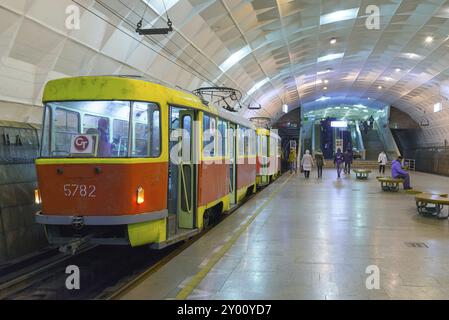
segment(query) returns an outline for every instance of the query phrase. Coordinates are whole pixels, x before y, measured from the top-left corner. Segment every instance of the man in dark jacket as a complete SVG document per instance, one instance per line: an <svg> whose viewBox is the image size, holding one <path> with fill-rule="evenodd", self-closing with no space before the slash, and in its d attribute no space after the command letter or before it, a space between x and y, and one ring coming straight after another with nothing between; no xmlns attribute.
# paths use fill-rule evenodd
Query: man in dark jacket
<svg viewBox="0 0 449 320"><path fill-rule="evenodd" d="M350 174L351 167L352 161L353 163L353 158L352 151L349 149L348 148L344 154L344 165L345 163L344 172L346 174Z"/></svg>
<svg viewBox="0 0 449 320"><path fill-rule="evenodd" d="M320 151L322 150L318 150L315 154L315 162L317 167L318 177L318 178L322 178L322 172L324 164L324 157L322 152Z"/></svg>

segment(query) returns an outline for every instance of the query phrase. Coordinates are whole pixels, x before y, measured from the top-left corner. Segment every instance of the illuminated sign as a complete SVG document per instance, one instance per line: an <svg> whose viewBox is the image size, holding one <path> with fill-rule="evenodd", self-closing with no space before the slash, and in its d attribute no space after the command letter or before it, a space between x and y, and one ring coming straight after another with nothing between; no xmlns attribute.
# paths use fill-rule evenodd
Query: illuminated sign
<svg viewBox="0 0 449 320"><path fill-rule="evenodd" d="M347 121L331 121L331 127L342 128L346 128L348 124Z"/></svg>

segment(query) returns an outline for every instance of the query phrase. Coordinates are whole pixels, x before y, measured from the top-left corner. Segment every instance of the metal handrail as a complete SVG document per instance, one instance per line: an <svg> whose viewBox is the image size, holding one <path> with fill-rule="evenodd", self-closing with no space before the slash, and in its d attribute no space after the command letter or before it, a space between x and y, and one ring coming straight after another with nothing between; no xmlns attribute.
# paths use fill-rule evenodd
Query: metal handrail
<svg viewBox="0 0 449 320"><path fill-rule="evenodd" d="M409 170L415 171L416 167L415 166L415 159L404 159L404 165L408 167Z"/></svg>

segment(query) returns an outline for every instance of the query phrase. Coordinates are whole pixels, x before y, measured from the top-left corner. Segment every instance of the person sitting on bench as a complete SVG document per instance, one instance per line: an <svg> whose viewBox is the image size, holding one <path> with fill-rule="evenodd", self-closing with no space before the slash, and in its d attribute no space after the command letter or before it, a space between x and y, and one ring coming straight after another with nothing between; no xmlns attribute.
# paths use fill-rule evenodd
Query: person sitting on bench
<svg viewBox="0 0 449 320"><path fill-rule="evenodd" d="M395 178L404 179L403 186L405 191L413 188L410 185L410 177L409 173L402 169L401 160L402 162L402 156L398 156L398 158L392 162L392 177Z"/></svg>

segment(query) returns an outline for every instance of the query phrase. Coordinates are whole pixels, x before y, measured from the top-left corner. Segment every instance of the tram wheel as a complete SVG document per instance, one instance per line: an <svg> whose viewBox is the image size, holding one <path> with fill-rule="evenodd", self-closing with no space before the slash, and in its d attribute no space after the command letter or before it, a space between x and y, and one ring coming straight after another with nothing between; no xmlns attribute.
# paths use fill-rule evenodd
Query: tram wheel
<svg viewBox="0 0 449 320"><path fill-rule="evenodd" d="M210 209L206 210L203 216L203 229L207 230L209 228L210 224L211 217L210 216L210 210L208 210Z"/></svg>

